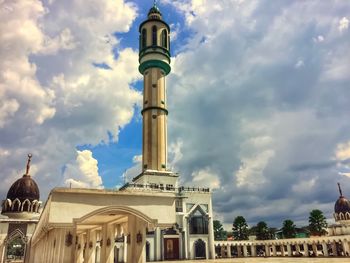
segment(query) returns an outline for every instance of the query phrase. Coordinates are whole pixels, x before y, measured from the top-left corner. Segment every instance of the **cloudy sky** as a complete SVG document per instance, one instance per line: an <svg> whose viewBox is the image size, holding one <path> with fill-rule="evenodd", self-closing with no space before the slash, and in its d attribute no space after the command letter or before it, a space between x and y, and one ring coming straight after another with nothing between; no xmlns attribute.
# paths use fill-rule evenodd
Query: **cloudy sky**
<svg viewBox="0 0 350 263"><path fill-rule="evenodd" d="M174 171L180 172L182 183L186 185L210 186L213 190L214 211L217 219L223 221L228 228L235 216L243 215L251 225L263 219L271 226L279 227L284 219L292 219L299 225L306 224L309 211L316 208L323 211L328 218L332 217L333 205L338 196L336 183L341 182L344 194L350 197L350 1L338 0L327 1L253 0L159 0L159 6L172 31L172 71L167 80L169 112L169 162ZM125 173L127 179L138 172L140 164L141 144L141 126L140 103L142 96L142 80L138 70L138 25L145 17L153 1L93 0L0 0L0 180L0 194L4 199L10 185L24 173L27 152L33 154L31 174L40 186L42 200L46 199L51 188L59 186L113 188L123 184Z"/></svg>

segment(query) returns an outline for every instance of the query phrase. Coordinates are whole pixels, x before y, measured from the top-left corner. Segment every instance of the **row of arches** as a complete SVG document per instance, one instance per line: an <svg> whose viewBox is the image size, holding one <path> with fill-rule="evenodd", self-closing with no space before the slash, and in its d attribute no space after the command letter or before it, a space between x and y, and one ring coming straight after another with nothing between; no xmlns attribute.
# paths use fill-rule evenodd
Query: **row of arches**
<svg viewBox="0 0 350 263"><path fill-rule="evenodd" d="M168 49L168 34L166 29L161 30L161 34L160 43L158 43L157 30L158 32L157 26L154 25L151 30L152 38L151 37L152 43L151 41L151 46L160 46L166 49ZM147 47L147 29L142 29L142 30L140 42L140 50Z"/></svg>
<svg viewBox="0 0 350 263"><path fill-rule="evenodd" d="M3 201L2 208L3 212L30 212L39 213L41 202L37 200L33 200L32 203L29 199L25 199L22 203L17 197L16 199L12 201L9 199L7 199Z"/></svg>
<svg viewBox="0 0 350 263"><path fill-rule="evenodd" d="M345 213L341 212L339 213L334 213L334 217L336 221L341 220L350 220L350 213L348 212Z"/></svg>

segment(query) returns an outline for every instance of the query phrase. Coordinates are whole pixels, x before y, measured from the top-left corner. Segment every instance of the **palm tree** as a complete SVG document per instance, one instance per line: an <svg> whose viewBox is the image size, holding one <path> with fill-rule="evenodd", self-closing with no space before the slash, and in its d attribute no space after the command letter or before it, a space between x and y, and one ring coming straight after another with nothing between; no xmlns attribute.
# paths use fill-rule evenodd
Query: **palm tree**
<svg viewBox="0 0 350 263"><path fill-rule="evenodd" d="M233 235L235 240L248 240L248 226L246 221L244 217L242 216L238 216L234 219L233 223L233 227L232 229L233 231Z"/></svg>
<svg viewBox="0 0 350 263"><path fill-rule="evenodd" d="M282 231L284 238L295 238L296 236L296 227L293 221L288 219L283 222L283 223Z"/></svg>
<svg viewBox="0 0 350 263"><path fill-rule="evenodd" d="M326 229L328 225L327 224L325 216L324 217L323 212L317 209L315 209L310 212L309 221L309 229L312 235L317 235L319 236L324 235L327 233Z"/></svg>

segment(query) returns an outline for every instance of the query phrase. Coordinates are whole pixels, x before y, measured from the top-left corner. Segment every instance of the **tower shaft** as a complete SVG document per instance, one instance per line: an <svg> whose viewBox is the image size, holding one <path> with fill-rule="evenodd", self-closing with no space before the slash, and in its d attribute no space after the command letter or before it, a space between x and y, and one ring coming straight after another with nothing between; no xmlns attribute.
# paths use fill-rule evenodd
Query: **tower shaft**
<svg viewBox="0 0 350 263"><path fill-rule="evenodd" d="M167 118L166 97L165 74L160 68L152 67L144 72L144 83L143 110L142 109L143 118L143 169L148 169L162 171L166 170L167 164Z"/></svg>
<svg viewBox="0 0 350 263"><path fill-rule="evenodd" d="M143 107L142 111L143 119L143 138L142 161L143 171L148 170L162 171L167 171L167 116L168 112L166 106L166 88L165 77L171 71L170 62L170 28L168 24L162 20L162 16L156 4L149 11L147 20L141 23L139 30L140 34L139 69L144 78L143 101Z"/></svg>

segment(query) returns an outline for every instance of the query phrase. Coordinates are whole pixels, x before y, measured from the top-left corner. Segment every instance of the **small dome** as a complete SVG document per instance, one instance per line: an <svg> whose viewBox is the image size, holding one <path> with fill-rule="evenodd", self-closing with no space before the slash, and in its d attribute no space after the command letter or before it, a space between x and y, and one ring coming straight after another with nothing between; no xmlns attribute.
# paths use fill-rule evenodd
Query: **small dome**
<svg viewBox="0 0 350 263"><path fill-rule="evenodd" d="M346 212L350 213L350 202L344 195L343 197L342 190L340 184L341 183L338 183L338 187L340 196L339 197L337 201L335 202L334 211L336 214L341 213L345 214Z"/></svg>
<svg viewBox="0 0 350 263"><path fill-rule="evenodd" d="M33 156L29 153L26 172L23 177L15 181L10 188L5 199L2 204L2 209L1 214L5 215L11 218L31 218L33 214L39 213L39 210L41 203L39 200L40 196L39 189L36 183L29 174L30 165L31 157Z"/></svg>
<svg viewBox="0 0 350 263"><path fill-rule="evenodd" d="M162 15L159 9L156 4L155 2L154 4L150 10L149 10L148 14L148 18L151 19L162 19Z"/></svg>
<svg viewBox="0 0 350 263"><path fill-rule="evenodd" d="M27 199L32 202L32 201L41 199L40 198L40 196L39 189L35 181L28 175L24 175L24 176L13 183L9 190L7 195L7 199L14 200L17 198L22 202L26 200Z"/></svg>
<svg viewBox="0 0 350 263"><path fill-rule="evenodd" d="M347 212L349 212L350 214L350 201L343 196L340 196L338 200L336 202L334 207L334 211L335 213L339 213L341 212L345 214Z"/></svg>

